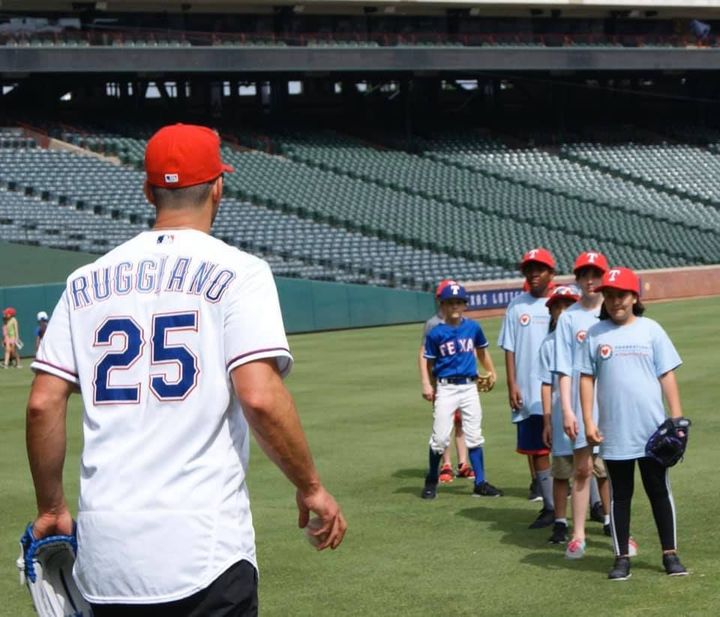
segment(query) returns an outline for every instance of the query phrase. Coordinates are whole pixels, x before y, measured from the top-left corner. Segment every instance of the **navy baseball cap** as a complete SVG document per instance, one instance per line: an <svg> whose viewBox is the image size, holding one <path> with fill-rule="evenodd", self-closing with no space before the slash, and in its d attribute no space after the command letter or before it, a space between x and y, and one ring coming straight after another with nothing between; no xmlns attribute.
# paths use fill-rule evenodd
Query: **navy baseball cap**
<svg viewBox="0 0 720 617"><path fill-rule="evenodd" d="M447 300L458 299L468 303L468 295L466 290L463 286L453 282L451 282L442 289L438 297L441 302Z"/></svg>

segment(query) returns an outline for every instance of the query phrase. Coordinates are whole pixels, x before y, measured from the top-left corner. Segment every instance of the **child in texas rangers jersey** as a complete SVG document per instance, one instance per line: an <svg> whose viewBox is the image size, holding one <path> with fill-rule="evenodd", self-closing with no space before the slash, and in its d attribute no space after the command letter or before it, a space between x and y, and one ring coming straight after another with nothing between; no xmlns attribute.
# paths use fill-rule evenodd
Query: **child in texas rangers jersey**
<svg viewBox="0 0 720 617"><path fill-rule="evenodd" d="M569 480L572 473L572 443L563 430L563 417L560 405L557 374L553 373L556 339L556 325L561 314L578 300L579 296L574 288L567 286L560 286L555 288L546 303L551 316L549 332L541 345L539 355L540 378L542 382L541 393L544 426L543 433L543 440L546 446L552 448L552 468L555 521L549 543L561 544L567 541L568 528L566 515Z"/></svg>
<svg viewBox="0 0 720 617"><path fill-rule="evenodd" d="M567 547L566 557L570 559L583 558L585 551L585 521L587 514L591 479L594 473L597 478L604 509L607 515L609 504L609 493L603 464L586 441L579 399L579 374L577 367L582 348L588 329L598 321L603 296L596 288L608 267L606 256L596 251L585 251L576 258L573 269L581 295L580 300L559 317L556 335L554 370L559 374L559 388L564 430L573 443L573 475L572 490L573 536Z"/></svg>
<svg viewBox="0 0 720 617"><path fill-rule="evenodd" d="M630 575L629 529L635 465L637 460L645 490L650 501L662 548L662 561L667 574L673 576L688 574L677 556L675 508L666 467L645 455L645 446L650 436L665 419L664 396L672 418L682 417L682 409L674 370L681 364L681 359L666 333L658 323L643 316L644 308L640 301L640 282L636 274L627 268L617 267L605 272L600 287L604 299L599 322L589 329L580 364L580 393L586 436L589 443L600 445L600 452L606 464L612 489L611 517L613 542L616 558L608 577L613 580L626 580ZM593 401L596 390L599 422L593 418Z"/></svg>
<svg viewBox="0 0 720 617"><path fill-rule="evenodd" d="M529 291L516 296L508 306L502 326L498 344L504 349L508 392L512 415L512 421L517 427L517 453L532 456L538 485L543 499L543 509L529 528L540 528L552 525L555 520L549 455L550 451L543 442L543 413L541 399L541 383L538 370L539 350L542 342L547 334L550 318L545 303L555 271L555 259L547 249L538 248L527 251L518 265L527 282Z"/></svg>
<svg viewBox="0 0 720 617"><path fill-rule="evenodd" d="M422 390L422 395L425 400L432 402L434 398L434 389L424 355L425 351L425 339L428 333L437 325L444 321L439 306L437 313L425 322L424 329L418 356L418 365L421 378ZM457 476L461 478L475 479L475 474L467 460L467 452L460 411L456 410L453 417L454 421L455 443L458 463L457 470ZM453 471L450 453L450 446L443 453L439 480L441 484L451 483L456 475ZM445 286L457 283L450 279L444 279L438 284L435 295L437 301Z"/></svg>
<svg viewBox="0 0 720 617"><path fill-rule="evenodd" d="M495 377L495 368L487 349L489 343L477 322L463 318L468 299L466 290L460 285L451 283L441 291L440 298L444 322L434 327L426 337L425 351L428 367L436 381L434 400L433 429L429 444L429 468L422 494L423 499L435 499L437 490L439 465L443 452L448 446L452 429L454 411L460 408L470 462L475 473L474 495L494 497L503 495L501 491L485 480L483 448L484 440L481 427L482 413L476 382L478 360L493 381Z"/></svg>

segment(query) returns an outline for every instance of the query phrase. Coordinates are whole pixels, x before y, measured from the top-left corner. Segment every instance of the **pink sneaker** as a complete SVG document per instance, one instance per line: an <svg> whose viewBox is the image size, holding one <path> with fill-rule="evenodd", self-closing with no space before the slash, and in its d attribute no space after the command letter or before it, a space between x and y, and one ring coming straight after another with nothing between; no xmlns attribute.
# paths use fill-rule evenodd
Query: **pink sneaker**
<svg viewBox="0 0 720 617"><path fill-rule="evenodd" d="M638 555L638 545L634 538L630 537L629 540L628 549L628 554L630 557L634 557Z"/></svg>
<svg viewBox="0 0 720 617"><path fill-rule="evenodd" d="M585 555L586 542L585 540L573 539L568 543L565 554L566 559L580 559Z"/></svg>

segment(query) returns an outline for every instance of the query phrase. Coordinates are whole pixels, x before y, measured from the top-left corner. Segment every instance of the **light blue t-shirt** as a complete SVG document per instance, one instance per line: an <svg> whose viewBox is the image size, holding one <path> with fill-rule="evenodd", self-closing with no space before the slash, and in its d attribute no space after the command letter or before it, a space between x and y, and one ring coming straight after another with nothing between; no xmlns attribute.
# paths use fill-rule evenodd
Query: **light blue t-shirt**
<svg viewBox="0 0 720 617"><path fill-rule="evenodd" d="M579 392L579 380L580 374L578 369L582 356L584 344L589 328L598 322L600 309L586 310L579 302L572 305L560 315L556 329L555 364L555 371L561 374L571 376L570 398L572 407L575 413L578 427L578 434L574 443L576 450L587 446ZM597 403L595 399L593 411L593 417L596 424L598 419Z"/></svg>
<svg viewBox="0 0 720 617"><path fill-rule="evenodd" d="M445 321L439 311L425 322L424 327L421 343L424 345L427 334L437 325Z"/></svg>
<svg viewBox="0 0 720 617"><path fill-rule="evenodd" d="M538 374L539 349L548 331L550 316L546 305L547 297L536 298L529 293L522 293L514 298L508 306L502 326L498 342L500 347L515 354L515 363L516 381L521 393L523 405L519 410L512 410L512 422L519 422L533 415L542 415L542 406L540 396L540 388L541 384Z"/></svg>
<svg viewBox="0 0 720 617"><path fill-rule="evenodd" d="M539 355L539 376L541 383L551 385L551 415L552 437L552 456L562 456L573 455L573 444L565 432L563 424L563 416L559 394L559 376L554 370L556 338L556 331L548 334L541 344Z"/></svg>
<svg viewBox="0 0 720 617"><path fill-rule="evenodd" d="M433 369L433 375L437 378L460 377L472 377L477 376L477 362L476 349L488 347L488 342L481 328L475 321L464 318L456 327L442 322L434 327L426 336L424 356L425 358L434 360Z"/></svg>
<svg viewBox="0 0 720 617"><path fill-rule="evenodd" d="M609 319L601 321L589 329L579 369L581 373L595 376L599 419L598 426L605 440L600 444L600 454L607 460L628 460L645 456L645 446L648 438L666 418L659 377L680 365L682 361L668 336L658 323L649 318L638 317L631 323L621 327Z"/></svg>

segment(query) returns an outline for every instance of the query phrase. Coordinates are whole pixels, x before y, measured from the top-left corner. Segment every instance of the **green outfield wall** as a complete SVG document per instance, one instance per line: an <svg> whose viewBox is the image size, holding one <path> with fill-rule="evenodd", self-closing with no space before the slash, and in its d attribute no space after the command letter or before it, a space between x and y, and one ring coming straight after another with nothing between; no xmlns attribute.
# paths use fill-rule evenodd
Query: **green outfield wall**
<svg viewBox="0 0 720 617"><path fill-rule="evenodd" d="M434 312L434 301L431 294L389 288L277 277L276 279L286 330L290 333L365 327L424 321ZM13 306L17 311L21 338L25 343L23 355L33 354L37 311L44 310L50 314L63 290L66 277L76 268L98 258L94 255L4 243L0 245L0 257L6 265L7 272L0 273L0 307Z"/></svg>

